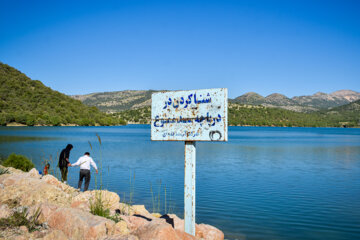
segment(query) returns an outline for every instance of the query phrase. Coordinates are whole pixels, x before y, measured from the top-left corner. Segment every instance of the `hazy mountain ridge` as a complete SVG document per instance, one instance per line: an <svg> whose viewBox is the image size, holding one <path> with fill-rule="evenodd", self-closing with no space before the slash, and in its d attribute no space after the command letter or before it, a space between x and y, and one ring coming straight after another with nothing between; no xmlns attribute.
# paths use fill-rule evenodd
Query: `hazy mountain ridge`
<svg viewBox="0 0 360 240"><path fill-rule="evenodd" d="M296 96L292 98L289 98L284 95L276 93L264 97L256 93L250 92L238 97L234 99L230 99L230 102L237 103L241 104L262 105L269 107L279 107L285 109L301 112L306 112L317 111L323 109L328 109L347 104L360 99L360 93L355 91L349 90L340 90L329 94L318 92L312 95Z"/></svg>
<svg viewBox="0 0 360 240"><path fill-rule="evenodd" d="M124 91L108 92L85 94L87 95L75 95L71 96L71 97L81 101L85 104L89 106L95 106L104 112L112 113L131 109L135 109L140 108L151 105L151 97L152 93L157 92L152 90L126 90Z"/></svg>
<svg viewBox="0 0 360 240"><path fill-rule="evenodd" d="M246 93L234 99L229 99L230 103L235 103L247 105L262 105L268 107L282 108L288 110L300 112L309 112L318 111L324 109L328 109L344 105L360 99L360 93L352 90L340 90L329 94L320 92L311 95L297 96L290 98L282 94L274 93L264 97L257 93L251 92ZM98 107L101 111L112 113L127 110L132 110L152 105L151 104L151 94L156 90L128 90L124 91L109 92L99 93L95 93L84 95L75 95L70 97L80 100L86 105Z"/></svg>

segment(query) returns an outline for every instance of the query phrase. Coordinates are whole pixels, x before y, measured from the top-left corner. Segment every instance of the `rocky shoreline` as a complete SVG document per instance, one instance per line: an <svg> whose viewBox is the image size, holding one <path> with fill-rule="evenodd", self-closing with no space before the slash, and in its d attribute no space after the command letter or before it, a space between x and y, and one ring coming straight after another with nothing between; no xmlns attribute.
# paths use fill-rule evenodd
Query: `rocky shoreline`
<svg viewBox="0 0 360 240"><path fill-rule="evenodd" d="M196 224L196 236L192 236L184 232L184 221L173 214L162 215L155 213L149 213L143 205L128 205L120 202L120 198L116 193L105 190L99 190L82 192L59 181L52 175L41 176L36 169L26 172L12 168L8 168L8 173L0 175L0 221L10 219L16 212L26 210L28 219L36 215L38 223L34 230L24 226L0 228L0 240L5 239L25 240L29 239L58 240L74 239L131 240L201 240L224 240L224 234L218 229L210 225ZM117 222L110 219L90 214L90 204L97 196L101 196L104 207L110 211L110 215L116 216L121 220Z"/></svg>

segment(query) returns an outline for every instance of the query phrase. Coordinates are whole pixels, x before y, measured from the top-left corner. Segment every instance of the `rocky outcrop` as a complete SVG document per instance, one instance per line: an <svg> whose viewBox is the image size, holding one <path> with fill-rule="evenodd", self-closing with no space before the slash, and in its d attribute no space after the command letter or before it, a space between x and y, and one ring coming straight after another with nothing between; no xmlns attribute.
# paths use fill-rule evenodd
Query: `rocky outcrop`
<svg viewBox="0 0 360 240"><path fill-rule="evenodd" d="M0 182L4 187L4 189L0 189L0 203L11 203L15 205L26 206L32 206L41 203L45 202L55 204L61 206L70 206L71 201L73 196L76 192L76 190L69 187L62 187L70 189L67 192L62 190L61 188L56 185L49 184L41 179L36 177L32 177L30 173L22 173L16 172L12 174L6 174L0 175Z"/></svg>
<svg viewBox="0 0 360 240"><path fill-rule="evenodd" d="M185 233L184 231L180 231L176 229L175 229L169 224L164 224L163 222L159 221L152 221L139 227L134 231L134 235L135 235L141 239L158 240L194 240L199 239L195 237Z"/></svg>
<svg viewBox="0 0 360 240"><path fill-rule="evenodd" d="M68 238L75 239L98 239L102 238L106 236L113 231L114 225L115 227L115 222L105 218L93 215L90 213L79 209L75 209L67 207L58 207L54 205L44 203L40 205L41 213L40 220L42 223L46 221L50 228L62 231Z"/></svg>
<svg viewBox="0 0 360 240"><path fill-rule="evenodd" d="M59 181L54 177L50 175L42 176L34 169L27 173L9 167L10 173L0 175L0 218L9 218L14 212L24 208L28 209L29 216L35 215L39 212L38 221L39 226L35 231L29 232L26 226L15 227L11 229L7 229L0 234L0 239L41 239L45 240L52 239L78 239L139 240L144 239L149 240L153 239L160 240L191 240L195 239L214 240L220 240L224 239L223 233L219 230L209 225L201 224L196 224L196 236L192 236L184 232L184 221L173 214L162 216L149 213L143 205L135 205L131 206L120 202L120 198L116 193L104 190L81 192ZM98 196L101 196L102 203L105 208L110 210L111 215L120 212L117 218L121 220L117 223L110 219L94 215L90 213L90 206Z"/></svg>

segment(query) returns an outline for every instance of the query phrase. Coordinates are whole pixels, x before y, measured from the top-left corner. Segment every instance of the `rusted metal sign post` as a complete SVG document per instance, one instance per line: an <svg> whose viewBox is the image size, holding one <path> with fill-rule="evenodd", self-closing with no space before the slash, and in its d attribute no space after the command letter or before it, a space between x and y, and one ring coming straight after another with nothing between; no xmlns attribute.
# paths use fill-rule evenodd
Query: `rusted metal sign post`
<svg viewBox="0 0 360 240"><path fill-rule="evenodd" d="M151 127L151 140L156 141L185 141L184 202L184 210L185 232L195 236L195 192L196 146L195 141L227 141L228 137L227 132L227 89L223 88L217 89L208 89L185 91L176 91L153 93L152 98Z"/></svg>

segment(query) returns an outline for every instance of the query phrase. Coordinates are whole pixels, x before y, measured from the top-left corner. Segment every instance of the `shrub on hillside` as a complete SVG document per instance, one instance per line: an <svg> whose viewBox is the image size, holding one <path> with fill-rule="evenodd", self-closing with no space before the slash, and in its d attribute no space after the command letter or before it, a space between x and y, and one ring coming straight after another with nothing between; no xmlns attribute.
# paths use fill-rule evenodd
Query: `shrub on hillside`
<svg viewBox="0 0 360 240"><path fill-rule="evenodd" d="M14 153L13 153L3 162L3 166L7 167L11 167L22 170L27 172L31 170L31 169L35 167L31 160L30 160L26 157L22 155L17 155Z"/></svg>

